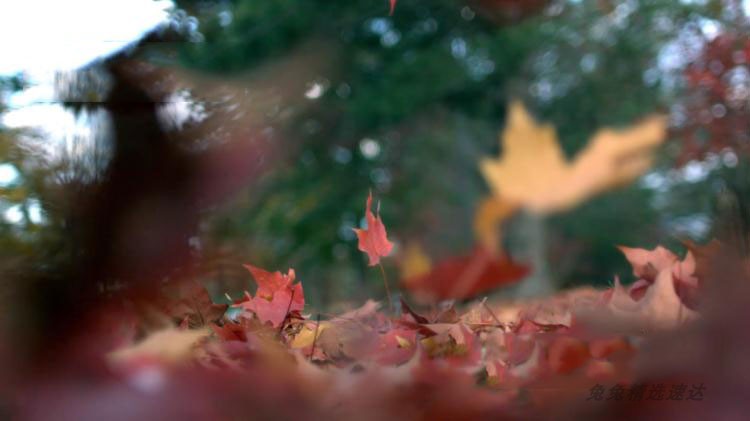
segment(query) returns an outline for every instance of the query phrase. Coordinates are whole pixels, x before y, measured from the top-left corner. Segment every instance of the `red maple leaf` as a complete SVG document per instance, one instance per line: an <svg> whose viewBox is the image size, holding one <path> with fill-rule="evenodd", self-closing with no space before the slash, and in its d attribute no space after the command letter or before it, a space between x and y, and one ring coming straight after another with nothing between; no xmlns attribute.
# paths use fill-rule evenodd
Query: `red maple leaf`
<svg viewBox="0 0 750 421"><path fill-rule="evenodd" d="M495 256L481 246L477 246L469 255L448 258L438 263L429 273L403 280L405 287L424 299L464 299L506 284L512 283L526 276L530 270L527 266L518 264L505 255Z"/></svg>
<svg viewBox="0 0 750 421"><path fill-rule="evenodd" d="M284 275L278 271L272 273L248 264L244 266L250 271L258 286L255 296L250 296L246 291L246 299L241 304L242 308L255 314L262 323L271 322L272 326L279 327L286 319L289 313L295 311L301 311L304 307L304 295L301 283L293 284L295 277L294 269L289 269L288 273Z"/></svg>
<svg viewBox="0 0 750 421"><path fill-rule="evenodd" d="M369 260L369 266L373 266L378 264L381 257L386 257L391 251L394 245L387 238L386 229L379 215L375 216L371 211L372 195L370 192L366 204L366 214L367 228L363 229L353 228L359 240L358 249L368 254Z"/></svg>

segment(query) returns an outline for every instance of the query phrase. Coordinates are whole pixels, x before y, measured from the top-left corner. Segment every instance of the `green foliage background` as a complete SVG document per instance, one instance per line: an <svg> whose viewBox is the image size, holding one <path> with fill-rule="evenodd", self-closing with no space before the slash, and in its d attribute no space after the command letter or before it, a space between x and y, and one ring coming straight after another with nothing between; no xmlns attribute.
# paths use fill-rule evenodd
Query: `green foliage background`
<svg viewBox="0 0 750 421"><path fill-rule="evenodd" d="M466 251L472 246L471 221L475 205L488 191L476 168L479 157L499 154L497 137L510 98L521 98L539 119L555 125L566 153L572 157L599 127L628 125L650 112L668 112L683 93L679 75L661 72L658 63L664 48L685 27L707 19L722 20L720 2L680 2L672 0L608 1L554 1L542 11L517 19L490 19L459 0L399 0L395 15L387 16L387 1L280 0L178 1L174 20L190 25L191 43L162 46L152 52L153 59L216 75L239 75L288 55L304 43L317 39L334 53L330 72L310 79L325 89L321 97L310 100L283 131L287 156L231 204L208 213L203 237L212 244L231 244L246 253L246 261L270 269L295 268L311 303L325 303L380 294L379 271L367 268L350 228L360 225L369 188L381 202L381 214L393 238L402 246L415 241L423 245L434 259ZM740 169L719 169L700 182L661 190L639 183L601 196L571 211L542 220L550 275L558 286L609 283L613 275L629 272L614 244L649 247L658 243L679 244L674 220L699 215L711 223L719 211L715 198L724 178L738 178ZM529 247L522 219L509 221L504 242L511 255ZM668 173L679 139L673 139L673 146L664 149L658 169ZM385 260L390 276L396 277L395 258ZM706 238L712 232L708 228L695 235ZM366 153L368 145L380 152Z"/></svg>

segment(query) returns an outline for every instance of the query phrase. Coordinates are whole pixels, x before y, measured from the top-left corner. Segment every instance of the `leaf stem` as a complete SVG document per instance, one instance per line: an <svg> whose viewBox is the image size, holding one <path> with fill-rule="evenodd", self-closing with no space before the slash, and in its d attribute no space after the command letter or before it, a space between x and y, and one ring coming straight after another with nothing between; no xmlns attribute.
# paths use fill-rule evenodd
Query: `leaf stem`
<svg viewBox="0 0 750 421"><path fill-rule="evenodd" d="M312 362L316 345L317 338L320 324L320 314L317 314L315 331L310 355L310 362Z"/></svg>
<svg viewBox="0 0 750 421"><path fill-rule="evenodd" d="M393 312L394 309L393 306L390 290L385 271L383 265L379 261L378 265L380 269L381 273L384 283L386 293L390 311Z"/></svg>
<svg viewBox="0 0 750 421"><path fill-rule="evenodd" d="M482 301L481 300L481 304L494 320L498 325L500 327L504 327L504 325L495 314L491 308L487 305L486 300L487 302L487 297L484 297Z"/></svg>
<svg viewBox="0 0 750 421"><path fill-rule="evenodd" d="M287 318L288 318L292 303L294 298L295 290L293 287L292 290L288 306L285 315L278 332L279 337L281 337L283 332L283 329L285 325Z"/></svg>

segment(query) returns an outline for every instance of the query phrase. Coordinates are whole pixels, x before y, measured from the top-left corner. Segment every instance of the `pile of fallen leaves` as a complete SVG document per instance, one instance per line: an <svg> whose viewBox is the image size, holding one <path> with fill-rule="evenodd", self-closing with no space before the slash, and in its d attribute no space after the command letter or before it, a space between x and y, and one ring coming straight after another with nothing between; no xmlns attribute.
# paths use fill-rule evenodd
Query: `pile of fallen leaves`
<svg viewBox="0 0 750 421"><path fill-rule="evenodd" d="M447 302L422 311L410 307L403 299L391 312L372 300L344 314L320 316L306 313L303 289L292 270L285 274L247 266L258 288L230 306L213 304L205 290L196 284L169 294L151 314L165 315L171 327L149 332L146 312L120 309L116 324L108 319L106 334L99 332L98 340L113 344L100 360L95 355L55 377L48 374L22 393L23 415L34 420L56 414L56 419L132 419L139 416L151 419L384 419L473 419L479 417L524 418L575 418L606 415L616 411L702 415L716 408L701 406L718 399L719 384L709 384L705 370L690 360L717 354L702 349L703 335L718 334L711 323L730 329L723 312L701 315L711 291L705 285L709 267L707 255L717 256L718 245L693 246L683 259L661 247L651 250L621 248L637 279L628 288L616 281L613 289L577 289L546 298L522 302L488 303L485 299L459 308ZM627 390L635 385L665 389L702 385L701 395L690 401L648 400L617 399L606 394L595 397L597 389ZM690 344L663 340L679 334L692 338ZM746 265L740 264L735 274L746 279ZM656 369L651 365L660 359L672 362ZM705 363L715 371L716 363Z"/></svg>

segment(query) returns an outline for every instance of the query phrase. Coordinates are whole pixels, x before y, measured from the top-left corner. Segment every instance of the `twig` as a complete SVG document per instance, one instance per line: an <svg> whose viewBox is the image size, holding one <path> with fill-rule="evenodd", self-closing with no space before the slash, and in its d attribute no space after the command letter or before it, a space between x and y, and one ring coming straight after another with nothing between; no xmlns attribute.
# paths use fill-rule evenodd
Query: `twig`
<svg viewBox="0 0 750 421"><path fill-rule="evenodd" d="M282 333L292 305L295 292L295 289L292 289L292 291L289 302L286 312L279 329L278 335L281 337Z"/></svg>
<svg viewBox="0 0 750 421"><path fill-rule="evenodd" d="M310 362L312 362L313 357L316 345L317 338L320 324L320 314L318 314L316 318L316 325L314 335L314 337L311 349L310 358Z"/></svg>
<svg viewBox="0 0 750 421"><path fill-rule="evenodd" d="M391 295L389 286L385 272L382 263L379 262L378 265L380 269L383 279L386 293L389 306L389 309L392 313L394 310Z"/></svg>
<svg viewBox="0 0 750 421"><path fill-rule="evenodd" d="M487 299L487 297L483 297L485 298L481 301L481 304L487 311L499 326L504 327L504 325L486 303Z"/></svg>

